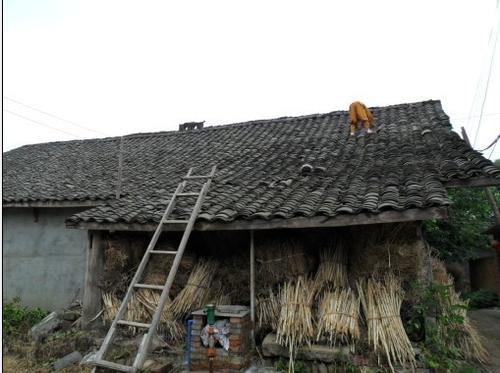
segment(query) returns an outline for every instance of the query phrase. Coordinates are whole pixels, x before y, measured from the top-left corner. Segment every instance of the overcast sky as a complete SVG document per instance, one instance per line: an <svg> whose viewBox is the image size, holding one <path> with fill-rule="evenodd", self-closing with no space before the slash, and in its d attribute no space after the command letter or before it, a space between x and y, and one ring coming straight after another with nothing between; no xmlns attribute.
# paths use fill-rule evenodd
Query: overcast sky
<svg viewBox="0 0 500 373"><path fill-rule="evenodd" d="M481 150L500 133L500 74L498 42L486 97L485 90L499 16L497 0L443 1L245 1L134 1L4 0L3 151L27 144L42 142L121 135L130 133L176 130L179 123L205 120L208 126L250 120L347 110L351 101L360 100L372 107L431 99L440 99L456 130L465 125L470 138L474 140L482 104L484 99L483 117L475 147ZM500 144L491 158L500 158Z"/></svg>

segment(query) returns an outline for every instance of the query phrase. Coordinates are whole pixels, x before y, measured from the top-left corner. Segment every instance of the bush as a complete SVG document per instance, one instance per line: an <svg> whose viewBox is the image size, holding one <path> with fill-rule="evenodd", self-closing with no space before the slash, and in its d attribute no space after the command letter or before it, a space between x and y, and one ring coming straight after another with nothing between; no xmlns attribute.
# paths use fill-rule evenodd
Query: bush
<svg viewBox="0 0 500 373"><path fill-rule="evenodd" d="M469 299L469 307L473 309L477 309L490 307L494 307L499 305L499 299L497 294L493 291L487 290L482 289L477 291L471 292L464 295L464 299Z"/></svg>
<svg viewBox="0 0 500 373"><path fill-rule="evenodd" d="M13 302L7 302L3 304L3 332L5 336L17 336L23 334L31 327L39 322L48 315L48 312L39 308L30 309L21 305L19 298L14 298Z"/></svg>

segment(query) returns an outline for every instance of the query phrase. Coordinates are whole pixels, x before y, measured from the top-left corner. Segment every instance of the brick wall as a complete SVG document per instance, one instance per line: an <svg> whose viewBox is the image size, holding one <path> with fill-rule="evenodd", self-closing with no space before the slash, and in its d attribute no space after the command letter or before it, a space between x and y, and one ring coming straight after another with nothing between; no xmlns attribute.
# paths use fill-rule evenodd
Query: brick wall
<svg viewBox="0 0 500 373"><path fill-rule="evenodd" d="M217 348L217 353L214 359L214 367L215 371L228 373L238 371L250 365L252 347L251 332L251 324L250 317L248 314L242 318L236 317L229 318L230 326L230 331L229 338L230 344L229 351L225 351L222 347ZM201 332L206 324L206 317L198 315L194 315L192 329L192 350L191 361L192 371L209 370L209 360L207 356L207 348L203 346L200 337ZM223 319L222 317L216 319Z"/></svg>

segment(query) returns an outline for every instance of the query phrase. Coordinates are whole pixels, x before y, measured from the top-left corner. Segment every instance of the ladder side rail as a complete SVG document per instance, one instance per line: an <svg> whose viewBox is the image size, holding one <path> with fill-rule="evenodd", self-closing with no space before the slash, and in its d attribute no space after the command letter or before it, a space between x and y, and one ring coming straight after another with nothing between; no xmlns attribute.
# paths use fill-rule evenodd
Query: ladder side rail
<svg viewBox="0 0 500 373"><path fill-rule="evenodd" d="M182 191L186 183L184 180L177 187L164 213L160 222L157 227L153 236L135 274L128 288L125 296L105 338L96 356L96 360L103 360L103 358L106 353L116 331L119 319L121 320L127 308L128 303L134 290L134 286L140 278L149 260L151 250L153 249L157 242L162 231L163 225L163 220L171 214L175 206L176 194ZM192 168L190 168L187 175L190 175Z"/></svg>
<svg viewBox="0 0 500 373"><path fill-rule="evenodd" d="M133 365L137 369L141 369L147 354L147 352L151 340L156 331L157 326L160 320L163 309L168 299L169 292L178 269L191 232L206 194L210 186L217 167L213 165L210 178L205 182L199 195L180 243L166 282L165 287L162 292L156 309L151 322L151 326L147 334L143 338Z"/></svg>

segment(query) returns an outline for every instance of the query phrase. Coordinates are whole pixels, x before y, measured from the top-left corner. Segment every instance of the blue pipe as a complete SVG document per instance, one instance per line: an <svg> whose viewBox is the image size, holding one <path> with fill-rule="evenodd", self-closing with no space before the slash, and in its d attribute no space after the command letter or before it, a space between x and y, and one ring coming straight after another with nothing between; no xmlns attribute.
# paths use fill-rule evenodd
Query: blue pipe
<svg viewBox="0 0 500 373"><path fill-rule="evenodd" d="M192 359L191 361L192 349L192 328L193 320L191 319L187 321L187 367L189 371L191 371Z"/></svg>

